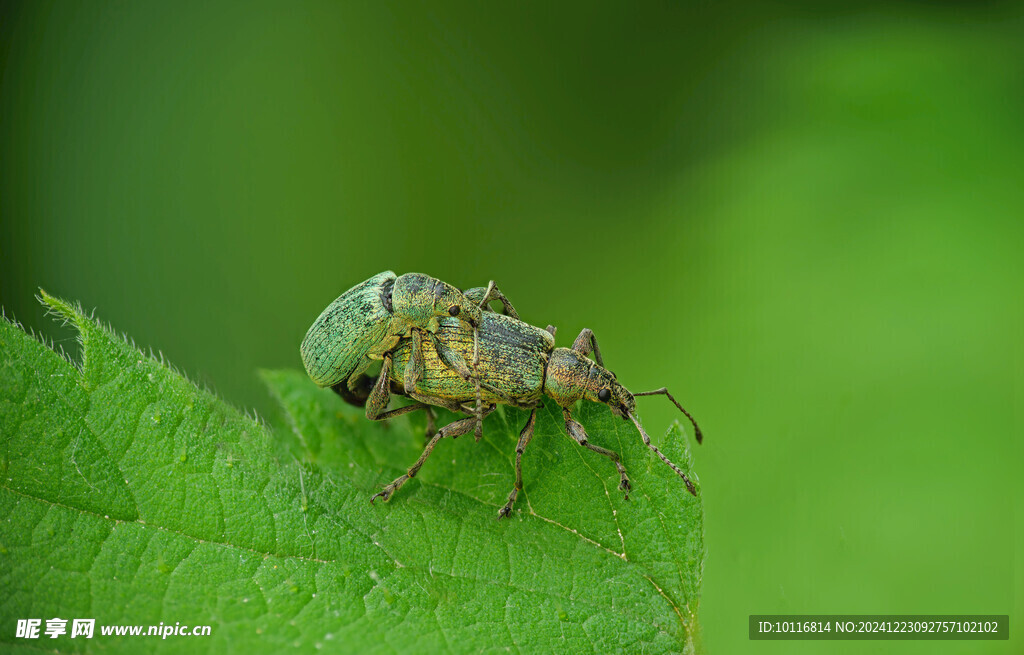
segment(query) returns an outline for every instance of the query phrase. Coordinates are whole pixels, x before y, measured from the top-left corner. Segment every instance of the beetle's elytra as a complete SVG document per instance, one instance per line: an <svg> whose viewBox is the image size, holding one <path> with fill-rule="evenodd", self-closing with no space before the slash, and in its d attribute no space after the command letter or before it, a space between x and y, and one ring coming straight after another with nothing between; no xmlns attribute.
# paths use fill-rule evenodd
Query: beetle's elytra
<svg viewBox="0 0 1024 655"><path fill-rule="evenodd" d="M328 307L311 328L302 344L303 359L311 378L321 386L330 386L347 400L365 404L367 417L376 421L423 409L438 406L469 416L446 425L432 435L420 457L406 472L370 499L388 499L410 478L415 476L441 438L464 435L475 428L479 439L481 420L500 403L532 410L516 447L515 484L498 516L509 516L522 486L521 456L532 438L537 409L546 394L562 408L567 433L580 445L609 458L615 464L626 499L632 486L618 454L591 443L584 427L573 419L569 410L579 399L607 404L615 414L634 423L646 445L680 476L691 493L697 492L689 477L653 445L635 413L635 396L665 395L692 421L698 443L703 439L695 420L665 388L632 395L604 365L593 331L583 329L571 348L555 348L554 327L544 330L521 321L511 305L494 284L461 292L437 279L414 273L397 278L387 271L349 290ZM416 403L387 411L392 393L410 398ZM372 359L382 360L380 375L373 381L364 375ZM501 300L503 314L489 309L491 300Z"/></svg>

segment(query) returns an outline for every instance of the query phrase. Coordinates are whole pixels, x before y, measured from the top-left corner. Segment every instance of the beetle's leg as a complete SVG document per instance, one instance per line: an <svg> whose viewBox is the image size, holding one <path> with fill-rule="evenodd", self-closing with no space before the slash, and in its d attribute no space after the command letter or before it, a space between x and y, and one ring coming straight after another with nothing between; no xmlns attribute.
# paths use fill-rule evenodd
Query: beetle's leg
<svg viewBox="0 0 1024 655"><path fill-rule="evenodd" d="M650 449L665 463L682 478L688 490L692 495L696 496L697 494L695 486L686 474L677 466L672 462L655 446L651 442L650 438L635 415L631 414L627 414L639 431L646 446Z"/></svg>
<svg viewBox="0 0 1024 655"><path fill-rule="evenodd" d="M482 435L482 408L481 385L478 371L479 363L479 332L478 327L474 327L474 344L473 371L474 389L476 405L475 404L477 421L475 429L475 439L477 443L480 440Z"/></svg>
<svg viewBox="0 0 1024 655"><path fill-rule="evenodd" d="M411 354L405 370L404 382L404 386L407 392L415 389L416 384L423 376L424 359L422 341L422 332L417 329L410 330L411 342Z"/></svg>
<svg viewBox="0 0 1024 655"><path fill-rule="evenodd" d="M482 436L482 424L483 420L482 409L482 405L481 388L479 376L474 376L475 400L475 414L476 420L474 432L476 442L479 442Z"/></svg>
<svg viewBox="0 0 1024 655"><path fill-rule="evenodd" d="M507 502L504 507L499 510L498 518L506 517L510 516L513 506L518 494L523 488L523 483L521 465L522 456L525 450L525 448L533 437L536 417L536 408L530 414L528 421L521 431L519 440L516 447L516 457L515 466L516 478L515 485L508 497Z"/></svg>
<svg viewBox="0 0 1024 655"><path fill-rule="evenodd" d="M554 337L556 336L557 328L554 326L549 324L546 328L547 333L548 332Z"/></svg>
<svg viewBox="0 0 1024 655"><path fill-rule="evenodd" d="M509 300L497 287L495 282L491 280L486 288L480 287L469 289L463 292L463 295L472 302L476 303L482 311L492 311L489 306L490 302L496 300L500 301L502 305L501 313L513 318L520 319L518 314Z"/></svg>
<svg viewBox="0 0 1024 655"><path fill-rule="evenodd" d="M584 328L578 336L571 349L584 356L588 356L593 351L596 363L600 366L604 367L602 359L595 336L592 330L588 328Z"/></svg>
<svg viewBox="0 0 1024 655"><path fill-rule="evenodd" d="M479 364L479 358L480 354L479 347L479 326L473 326L474 346L472 363L474 374Z"/></svg>
<svg viewBox="0 0 1024 655"><path fill-rule="evenodd" d="M466 290L462 293L472 302L477 303L481 310L492 311L488 303L494 300L500 300L503 314L519 320L519 315L509 300L497 287L495 282L491 280L486 288L479 287ZM479 343L479 330L476 325L473 330L474 338L474 344L472 364L473 374L477 375L480 358ZM480 383L476 380L475 387L478 409L481 403L480 396ZM477 432L477 440L479 440L480 429L478 425Z"/></svg>
<svg viewBox="0 0 1024 655"><path fill-rule="evenodd" d="M380 375L367 401L366 415L368 419L376 421L387 420L408 413L422 409L429 410L429 406L421 401L414 404L388 411L384 411L390 400L390 388L391 354L385 356Z"/></svg>
<svg viewBox="0 0 1024 655"><path fill-rule="evenodd" d="M465 380L473 379L474 383L476 407L475 415L478 421L474 431L476 441L480 440L482 433L483 407L482 403L481 386L479 375L468 367L460 354L435 335L431 334L432 343L439 357L446 366L456 372ZM475 356L479 354L477 349Z"/></svg>
<svg viewBox="0 0 1024 655"><path fill-rule="evenodd" d="M631 486L625 469L620 460L619 455L615 452L590 443L587 435L582 425L571 418L569 410L563 408L566 429L569 435L581 445L586 447L593 451L610 458L613 462L618 470L621 480L619 488L625 492L625 499L628 500L628 496Z"/></svg>
<svg viewBox="0 0 1024 655"><path fill-rule="evenodd" d="M408 469L406 473L387 485L384 489L373 496L370 500L371 504L378 498L382 498L386 501L409 479L416 476L418 472L438 442L445 437L456 437L467 433L472 430L475 418L471 417L453 422L440 429L427 443L422 454L414 464Z"/></svg>
<svg viewBox="0 0 1024 655"><path fill-rule="evenodd" d="M473 330L474 340L473 363L472 361L477 420L475 431L475 439L478 443L482 435L482 420L481 409L482 405L481 388L478 369L480 360L479 341L479 326L474 326Z"/></svg>
<svg viewBox="0 0 1024 655"><path fill-rule="evenodd" d="M331 387L343 400L352 405L362 407L366 405L367 399L374 385L374 380L365 374L374 361L368 357L363 357L348 378L339 382Z"/></svg>
<svg viewBox="0 0 1024 655"><path fill-rule="evenodd" d="M428 333L429 338L442 363L457 374L464 380L468 380L473 377L473 371L466 363L461 354L435 335Z"/></svg>
<svg viewBox="0 0 1024 655"><path fill-rule="evenodd" d="M354 390L352 386L353 382L361 377L365 377L365 373L368 371L375 361L379 361L380 357L379 356L376 360L368 355L366 355L359 361L356 367L348 377L349 385L350 389Z"/></svg>
<svg viewBox="0 0 1024 655"><path fill-rule="evenodd" d="M671 402L690 420L694 428L695 434L695 438L698 443L702 443L703 436L701 431L695 420L690 413L681 406L668 391L665 386L659 389L645 392L634 393L633 397L640 396L663 395L668 397Z"/></svg>
<svg viewBox="0 0 1024 655"><path fill-rule="evenodd" d="M351 378L341 381L330 388L341 397L345 402L358 407L365 407L369 393L372 389L373 385L372 379L364 375L360 375L354 380Z"/></svg>
<svg viewBox="0 0 1024 655"><path fill-rule="evenodd" d="M464 414L475 418L475 412L473 408L457 401L421 394L415 393L408 396L414 400L435 407L440 407L452 412ZM482 416L485 420L495 409L497 404L489 404L483 408Z"/></svg>
<svg viewBox="0 0 1024 655"><path fill-rule="evenodd" d="M492 300L497 300L501 302L502 306L502 313L513 318L519 319L519 316L509 300L497 287L495 281L490 280L483 299L478 305L482 308L489 305Z"/></svg>
<svg viewBox="0 0 1024 655"><path fill-rule="evenodd" d="M418 402L411 405L408 405L384 412L370 420L381 421L386 420L409 413L423 409L430 410L429 406L420 402Z"/></svg>
<svg viewBox="0 0 1024 655"><path fill-rule="evenodd" d="M482 310L491 311L489 304L492 300L499 300L502 305L502 313L518 320L519 316L507 297L497 288L495 281L491 280L481 295L479 288L469 290L464 294L479 306ZM480 361L479 338L479 327L474 326L474 345L472 365L473 369L476 410L478 421L475 431L476 441L480 440L482 433L482 410L481 387L478 371Z"/></svg>
<svg viewBox="0 0 1024 655"><path fill-rule="evenodd" d="M390 400L390 387L392 363L392 357L389 352L384 357L379 376L370 393L366 403L366 417L371 420L380 420Z"/></svg>
<svg viewBox="0 0 1024 655"><path fill-rule="evenodd" d="M433 409L427 405L426 409L427 423L425 431L425 438L429 440L436 432L435 417Z"/></svg>
<svg viewBox="0 0 1024 655"><path fill-rule="evenodd" d="M429 405L443 408L456 413L465 413L458 402L442 398L416 393L414 392L406 395L414 400Z"/></svg>

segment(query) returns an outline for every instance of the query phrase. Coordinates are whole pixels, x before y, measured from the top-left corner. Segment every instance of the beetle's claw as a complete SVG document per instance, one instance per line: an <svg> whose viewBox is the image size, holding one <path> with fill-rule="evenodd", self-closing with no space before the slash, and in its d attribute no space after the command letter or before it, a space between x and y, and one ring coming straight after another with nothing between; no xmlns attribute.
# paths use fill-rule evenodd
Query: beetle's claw
<svg viewBox="0 0 1024 655"><path fill-rule="evenodd" d="M516 499L520 490L519 486L515 486L509 495L506 504L499 511L497 519L499 520L502 518L510 517Z"/></svg>

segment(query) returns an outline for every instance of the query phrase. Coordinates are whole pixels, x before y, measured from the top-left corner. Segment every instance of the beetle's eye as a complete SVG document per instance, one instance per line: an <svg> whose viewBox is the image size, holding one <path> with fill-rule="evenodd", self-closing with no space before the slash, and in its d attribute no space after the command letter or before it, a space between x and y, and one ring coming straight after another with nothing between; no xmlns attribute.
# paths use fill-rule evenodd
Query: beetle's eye
<svg viewBox="0 0 1024 655"><path fill-rule="evenodd" d="M453 317L458 316L460 313L460 307L456 305L452 305L448 310L449 315Z"/></svg>
<svg viewBox="0 0 1024 655"><path fill-rule="evenodd" d="M608 402L611 397L611 392L607 389L601 389L598 393L598 397L601 402Z"/></svg>

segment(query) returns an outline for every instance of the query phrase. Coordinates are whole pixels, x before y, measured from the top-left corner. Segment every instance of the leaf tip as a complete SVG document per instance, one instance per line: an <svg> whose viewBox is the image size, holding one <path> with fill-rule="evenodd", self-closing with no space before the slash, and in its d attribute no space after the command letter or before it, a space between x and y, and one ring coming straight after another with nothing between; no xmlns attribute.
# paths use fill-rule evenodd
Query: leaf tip
<svg viewBox="0 0 1024 655"><path fill-rule="evenodd" d="M47 313L58 317L62 319L66 322L74 322L78 327L82 325L86 317L80 306L72 304L62 299L50 294L41 287L37 296L40 303L47 307Z"/></svg>

